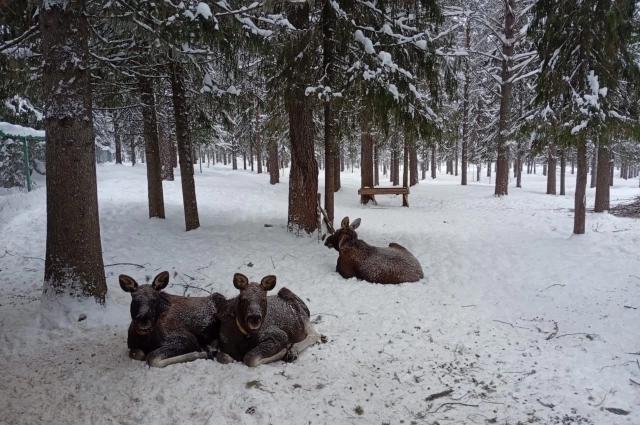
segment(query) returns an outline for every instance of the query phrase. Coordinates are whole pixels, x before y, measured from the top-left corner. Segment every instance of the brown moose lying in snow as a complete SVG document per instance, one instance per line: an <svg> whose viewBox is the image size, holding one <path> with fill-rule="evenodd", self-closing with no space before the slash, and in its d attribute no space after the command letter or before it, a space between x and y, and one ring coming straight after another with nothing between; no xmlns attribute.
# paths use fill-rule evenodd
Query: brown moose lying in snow
<svg viewBox="0 0 640 425"><path fill-rule="evenodd" d="M241 293L237 296L228 300L218 293L213 296L217 311L216 315L220 321L219 349L217 359L221 363L228 363L234 360L241 361L251 367L280 360L291 362L295 360L300 352L317 342L321 338L311 325L309 309L302 300L287 288L281 288L277 295L267 296L267 292L276 286L276 277L271 275L263 278L260 283L250 282L246 276L236 273L233 280L234 285Z"/></svg>
<svg viewBox="0 0 640 425"><path fill-rule="evenodd" d="M336 269L339 274L346 279L354 277L373 283L388 284L397 284L405 282L414 282L423 278L424 274L419 261L404 247L396 243L390 243L388 248L372 246L359 239L356 230L359 226L362 219L358 218L349 226L349 217L345 217L341 223L341 227L326 239L325 246L336 249L339 253Z"/></svg>
<svg viewBox="0 0 640 425"><path fill-rule="evenodd" d="M129 327L127 343L130 357L137 360L146 360L151 367L164 367L172 364L208 358L207 346L217 339L220 325L215 315L214 295L207 297L183 297L162 292L169 282L169 273L165 271L156 276L151 284L139 285L132 277L120 275L119 282L122 289L133 296L130 308L132 321Z"/></svg>

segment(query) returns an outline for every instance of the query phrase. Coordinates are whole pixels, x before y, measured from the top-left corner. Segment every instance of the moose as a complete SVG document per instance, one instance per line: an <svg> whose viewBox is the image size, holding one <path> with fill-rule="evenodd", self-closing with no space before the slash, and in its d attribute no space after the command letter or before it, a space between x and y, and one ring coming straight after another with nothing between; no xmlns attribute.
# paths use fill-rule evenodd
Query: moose
<svg viewBox="0 0 640 425"><path fill-rule="evenodd" d="M260 283L250 282L244 274L236 273L233 278L233 284L240 292L238 296L228 300L218 293L213 296L216 304L216 316L220 321L220 331L217 361L224 364L234 361L241 361L250 368L280 360L293 363L301 352L318 341L320 337L311 324L309 310L305 303L289 289L283 288L275 295L266 296L276 285L276 276L270 275L263 278Z"/></svg>
<svg viewBox="0 0 640 425"><path fill-rule="evenodd" d="M164 367L172 364L208 358L207 346L213 344L217 338L220 325L215 316L216 311L213 299L214 295L207 297L186 297L168 294L162 291L169 284L169 272L163 271L155 277L151 284L140 285L132 278L126 275L119 275L119 282L122 289L132 295L130 310L132 321L129 327L127 343L130 357L136 360L146 361L150 367Z"/></svg>
<svg viewBox="0 0 640 425"><path fill-rule="evenodd" d="M380 247L372 246L359 239L355 230L359 227L362 219L358 218L350 224L348 215L341 221L341 227L326 239L325 244L328 248L333 248L339 252L336 270L342 277L348 279L354 277L373 283L388 284L397 284L405 282L414 282L423 278L424 274L419 261L404 247L396 243L390 243L388 247Z"/></svg>

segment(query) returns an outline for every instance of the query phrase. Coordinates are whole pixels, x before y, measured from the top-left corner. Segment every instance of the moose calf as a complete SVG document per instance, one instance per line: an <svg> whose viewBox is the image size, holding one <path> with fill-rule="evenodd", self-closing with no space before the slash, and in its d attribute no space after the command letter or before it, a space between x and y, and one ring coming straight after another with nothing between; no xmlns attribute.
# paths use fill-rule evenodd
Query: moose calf
<svg viewBox="0 0 640 425"><path fill-rule="evenodd" d="M234 298L227 300L220 294L214 294L217 313L220 323L219 349L217 360L221 363L228 363L234 360L244 362L247 366L252 367L280 360L290 362L295 360L298 354L319 340L320 336L314 329L310 321L310 311L302 300L287 288L281 288L277 295L267 296L267 292L276 286L276 277L271 275L263 278L260 284L248 280L246 276L236 273L233 279L234 286L241 293Z"/></svg>
<svg viewBox="0 0 640 425"><path fill-rule="evenodd" d="M119 282L122 289L132 294L131 311L132 322L129 327L127 343L130 357L137 360L146 360L151 367L163 367L173 364L207 358L206 346L216 339L219 331L219 323L215 317L215 306L212 297L183 297L162 292L169 282L169 273L165 271L156 276L151 284L139 285L132 277L120 275Z"/></svg>
<svg viewBox="0 0 640 425"><path fill-rule="evenodd" d="M326 239L325 244L328 248L335 248L339 253L336 270L343 277L347 279L354 277L373 283L388 284L397 284L405 282L414 282L423 278L424 274L419 261L404 247L396 243L390 243L388 248L372 246L359 239L355 231L359 226L362 219L358 218L349 226L349 217L345 217L341 223L341 227Z"/></svg>

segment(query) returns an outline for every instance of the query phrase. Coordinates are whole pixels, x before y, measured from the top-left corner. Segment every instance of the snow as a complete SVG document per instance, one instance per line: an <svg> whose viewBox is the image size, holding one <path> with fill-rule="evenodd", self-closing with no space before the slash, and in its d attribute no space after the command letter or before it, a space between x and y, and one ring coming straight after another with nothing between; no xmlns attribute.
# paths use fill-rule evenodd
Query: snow
<svg viewBox="0 0 640 425"><path fill-rule="evenodd" d="M41 130L37 130L27 127L25 127L4 122L0 122L0 131L4 133L9 136L20 137L45 137L45 131Z"/></svg>
<svg viewBox="0 0 640 425"><path fill-rule="evenodd" d="M373 46L373 44L371 40L365 36L361 30L356 30L355 32L355 36L356 40L360 42L364 47L366 53L371 54L375 54L375 50Z"/></svg>
<svg viewBox="0 0 640 425"><path fill-rule="evenodd" d="M636 362L640 348L640 275L637 270L640 223L606 214L587 214L587 235L571 236L575 176L567 175L567 196L545 196L546 183L541 174L523 176L523 190L511 185L509 197L496 198L483 170L483 182L460 186L458 178L441 174L410 189L410 208L402 208L399 196L378 196L378 207L358 204L359 171L342 173L342 188L336 195L336 220L362 218L358 237L379 247L395 241L410 250L420 261L427 276L421 282L387 286L343 279L334 271L338 253L319 244L316 236L296 238L286 232L288 180L271 187L268 174L259 175L218 165L195 173L201 228L185 233L180 180L163 183L167 220L147 219L145 164L133 167L109 164L97 166L101 233L105 264L130 263L142 265L107 266L107 308L66 299L41 302L46 226L45 184L30 193L0 193L0 363L4 378L0 381L0 422L10 424L269 424L363 424L398 423L630 425L640 423L640 386L640 369ZM170 293L184 294L186 283L233 297L232 275L238 271L257 281L267 274L277 274L278 287L288 287L308 303L316 327L329 341L309 348L292 364L275 363L252 369L238 363L222 365L206 359L155 370L128 358L126 344L130 296L119 289L117 276L123 272L144 283L163 270L171 271ZM616 179L610 193L613 204L640 195L637 181ZM427 402L427 396L452 388L452 395ZM631 413L621 417L601 408L621 408ZM594 189L587 189L587 205L593 206ZM191 295L203 295L202 290L190 289ZM45 177L33 174L40 184Z"/></svg>
<svg viewBox="0 0 640 425"><path fill-rule="evenodd" d="M200 15L201 16L205 19L210 19L213 15L209 6L209 5L203 2L200 2L197 7L196 12L196 16Z"/></svg>

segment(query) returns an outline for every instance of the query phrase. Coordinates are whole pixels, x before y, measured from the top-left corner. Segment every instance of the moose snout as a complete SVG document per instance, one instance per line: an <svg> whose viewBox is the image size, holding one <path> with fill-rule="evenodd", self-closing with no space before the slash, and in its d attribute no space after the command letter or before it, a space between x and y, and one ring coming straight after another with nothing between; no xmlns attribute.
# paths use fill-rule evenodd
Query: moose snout
<svg viewBox="0 0 640 425"><path fill-rule="evenodd" d="M251 314L246 316L246 323L248 328L252 330L256 330L260 328L261 326L262 319L262 315L258 314Z"/></svg>

